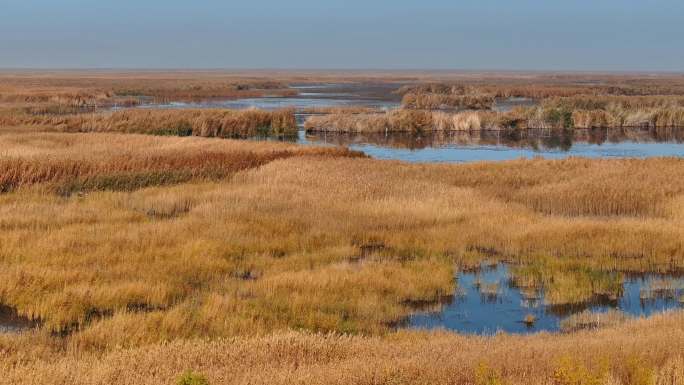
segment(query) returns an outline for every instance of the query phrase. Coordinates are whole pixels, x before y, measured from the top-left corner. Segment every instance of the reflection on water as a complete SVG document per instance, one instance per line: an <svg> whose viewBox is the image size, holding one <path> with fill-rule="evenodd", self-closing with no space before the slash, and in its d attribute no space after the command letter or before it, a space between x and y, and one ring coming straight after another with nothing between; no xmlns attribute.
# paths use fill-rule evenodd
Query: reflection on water
<svg viewBox="0 0 684 385"><path fill-rule="evenodd" d="M679 299L684 293L684 279L654 274L625 277L621 296L612 299L606 298L596 300L576 306L545 306L543 291L534 296L530 295L512 284L509 268L505 263L468 272L461 272L456 276L458 290L452 301L438 312L417 314L410 317L407 325L414 328L444 328L470 334L492 334L498 331L513 333L529 333L541 331L559 331L563 319L584 310L600 312L616 309L633 316L647 316L655 313L684 307ZM645 295L651 291L657 290L659 282L664 280L671 283L676 289L666 295ZM527 316L533 316L534 322L525 323Z"/></svg>
<svg viewBox="0 0 684 385"><path fill-rule="evenodd" d="M396 159L414 162L461 162L491 160L505 160L534 157L555 158L563 158L571 156L596 157L627 157L684 156L684 129L585 129L567 130L535 129L512 131L439 132L414 135L404 133L370 134L309 133L298 140L303 143L328 144L346 146L380 159Z"/></svg>

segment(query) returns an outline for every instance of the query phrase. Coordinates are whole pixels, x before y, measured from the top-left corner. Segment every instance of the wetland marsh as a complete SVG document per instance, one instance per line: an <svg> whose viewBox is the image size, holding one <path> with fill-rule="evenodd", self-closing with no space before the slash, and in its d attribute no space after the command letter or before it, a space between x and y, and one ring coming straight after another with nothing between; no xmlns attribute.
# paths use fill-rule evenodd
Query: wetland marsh
<svg viewBox="0 0 684 385"><path fill-rule="evenodd" d="M213 383L555 383L574 372L584 381L629 383L637 372L660 384L682 377L684 341L681 276L684 266L684 170L679 130L660 127L519 127L513 130L423 130L433 123L475 112L449 110L510 98L582 97L562 103L593 108L630 119L678 110L676 95L684 94L684 79L600 78L613 86L591 85L583 78L534 77L532 84L520 85L518 78L457 86L472 76L424 79L400 74L372 79L314 74L265 79L218 73L105 74L0 75L0 355L1 383L172 383L188 369L198 370ZM364 129L368 118L389 132L317 130L303 126L310 117L342 116ZM440 110L425 112L402 107L402 86L414 91L447 92L451 97L422 97L420 106L436 105ZM596 93L646 93L654 90L668 97L626 99ZM500 119L527 105L506 110L476 111L478 119ZM555 115L555 106L539 123L585 118L584 113Z"/></svg>

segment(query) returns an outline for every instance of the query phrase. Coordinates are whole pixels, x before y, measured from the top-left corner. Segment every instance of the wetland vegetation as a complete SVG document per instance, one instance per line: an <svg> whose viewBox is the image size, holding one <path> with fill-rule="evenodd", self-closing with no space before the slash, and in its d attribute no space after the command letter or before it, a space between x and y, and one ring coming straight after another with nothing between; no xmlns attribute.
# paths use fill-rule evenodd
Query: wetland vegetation
<svg viewBox="0 0 684 385"><path fill-rule="evenodd" d="M166 384L180 380L221 383L433 383L676 384L684 378L684 317L680 311L639 314L577 312L558 325L565 333L463 335L452 331L409 328L412 319L456 306L465 287L456 275L508 263L510 279L472 281L486 301L497 301L513 285L523 300L539 299L550 312L566 307L585 310L598 300L619 301L635 275L654 277L638 287L640 301L669 301L676 310L683 294L677 277L684 272L684 161L681 157L637 159L530 159L450 165L376 160L347 148L232 139L267 129L279 133L293 129L296 111L237 111L221 109L134 109L121 111L72 109L74 95L104 95L103 100L132 95L173 100L231 97L256 92L297 93L285 85L304 82L377 82L440 91L433 83L463 83L493 97L554 97L535 108L557 105L612 109L601 104L616 92L622 109L681 108L670 104L684 88L682 79L602 78L606 85L586 86L584 75L534 78L535 84L521 84L519 80L490 78L485 85L452 75L302 74L271 75L179 74L180 81L171 82L168 74L57 74L30 81L31 75L0 76L0 192L0 383L123 383ZM419 117L491 114L499 112L447 112L406 109L381 113L410 128ZM322 118L353 119L377 114L365 107L311 111ZM524 310L515 321L523 328L543 326L545 313Z"/></svg>

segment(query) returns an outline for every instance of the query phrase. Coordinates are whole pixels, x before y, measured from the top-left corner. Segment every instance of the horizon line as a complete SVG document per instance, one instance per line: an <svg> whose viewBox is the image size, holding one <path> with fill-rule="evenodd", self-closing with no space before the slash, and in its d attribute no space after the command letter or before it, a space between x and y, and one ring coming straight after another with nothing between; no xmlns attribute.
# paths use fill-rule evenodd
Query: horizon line
<svg viewBox="0 0 684 385"><path fill-rule="evenodd" d="M358 72L423 73L499 73L522 74L556 74L560 73L579 74L624 74L637 75L670 74L684 75L684 70L660 70L638 69L630 70L580 69L521 69L489 68L476 69L472 68L391 68L371 67L367 68L355 67L342 68L312 67L308 68L284 67L99 67L95 66L73 67L8 67L0 66L0 71L5 72L17 71L22 72L74 72L78 71L93 72L99 71L106 72L124 71L130 72L248 72Z"/></svg>

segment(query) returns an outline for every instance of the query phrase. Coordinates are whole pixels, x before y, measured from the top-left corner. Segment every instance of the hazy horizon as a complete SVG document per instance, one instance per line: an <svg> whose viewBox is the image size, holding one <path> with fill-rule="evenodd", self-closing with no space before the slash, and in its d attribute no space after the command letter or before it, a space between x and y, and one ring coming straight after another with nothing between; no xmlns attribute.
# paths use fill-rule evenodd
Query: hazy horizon
<svg viewBox="0 0 684 385"><path fill-rule="evenodd" d="M144 70L148 69L191 70L329 70L530 71L605 72L684 72L684 23L684 2L671 0L606 0L598 1L580 0L570 3L547 2L539 0L464 2L457 4L445 0L364 2L353 0L325 4L310 0L296 0L288 3L265 0L229 4L213 0L190 3L175 1L149 1L142 4L128 0L111 3L94 3L77 0L54 2L39 0L27 4L17 0L6 0L0 18L0 67L6 69L107 69Z"/></svg>

